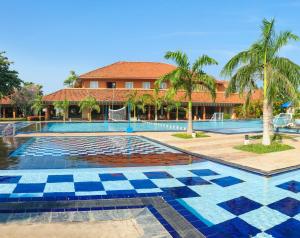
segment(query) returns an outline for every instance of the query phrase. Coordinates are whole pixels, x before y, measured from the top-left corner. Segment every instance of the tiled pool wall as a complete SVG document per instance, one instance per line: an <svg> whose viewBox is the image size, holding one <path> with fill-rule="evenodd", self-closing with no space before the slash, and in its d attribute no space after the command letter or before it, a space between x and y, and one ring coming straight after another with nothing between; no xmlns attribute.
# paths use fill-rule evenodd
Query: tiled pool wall
<svg viewBox="0 0 300 238"><path fill-rule="evenodd" d="M47 170L33 171L27 170L1 171L1 202L45 200L49 201L53 200L104 199L119 199L149 197L161 197L199 231L208 237L251 237L266 237L264 233L278 237L285 237L286 233L293 237L300 232L300 173L296 171L268 178L207 161L200 163L187 165L127 168L79 169Z"/></svg>

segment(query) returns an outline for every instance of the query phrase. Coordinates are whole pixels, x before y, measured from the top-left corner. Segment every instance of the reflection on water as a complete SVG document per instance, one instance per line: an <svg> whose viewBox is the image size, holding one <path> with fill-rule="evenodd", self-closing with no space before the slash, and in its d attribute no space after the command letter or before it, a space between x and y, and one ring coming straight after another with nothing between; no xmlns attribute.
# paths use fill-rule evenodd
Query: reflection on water
<svg viewBox="0 0 300 238"><path fill-rule="evenodd" d="M182 153L162 145L153 142L138 136L100 136L96 137L43 137L21 138L1 138L0 147L0 169L54 169L77 168L117 167L144 166L178 165L189 164L202 161L202 159Z"/></svg>
<svg viewBox="0 0 300 238"><path fill-rule="evenodd" d="M16 149L22 144L26 142L28 139L29 138L25 138L7 137L0 137L0 168L3 169L8 169L18 164L20 160L19 158L9 158L10 153L11 153Z"/></svg>

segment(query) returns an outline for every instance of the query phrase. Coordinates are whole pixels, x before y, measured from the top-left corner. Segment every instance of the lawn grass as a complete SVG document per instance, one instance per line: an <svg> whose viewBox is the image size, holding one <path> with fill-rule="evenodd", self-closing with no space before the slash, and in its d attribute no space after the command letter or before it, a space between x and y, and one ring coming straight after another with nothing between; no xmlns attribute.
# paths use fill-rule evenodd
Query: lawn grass
<svg viewBox="0 0 300 238"><path fill-rule="evenodd" d="M5 122L10 121L14 122L15 121L25 121L28 119L24 118L0 118L0 122Z"/></svg>
<svg viewBox="0 0 300 238"><path fill-rule="evenodd" d="M183 139L191 139L193 138L192 135L185 133L175 133L177 134L172 134L172 136ZM196 134L196 138L210 137L208 136L210 135L208 135L203 132L197 132Z"/></svg>
<svg viewBox="0 0 300 238"><path fill-rule="evenodd" d="M260 154L275 152L283 151L287 150L294 149L294 147L284 144L279 143L277 142L273 142L271 145L267 146L260 144L238 145L233 148L240 150Z"/></svg>
<svg viewBox="0 0 300 238"><path fill-rule="evenodd" d="M284 139L293 139L297 136L292 135L282 134L274 134L271 138L272 141L276 141ZM254 140L258 139L262 139L263 136L261 134L259 135L251 135L250 134L249 139Z"/></svg>

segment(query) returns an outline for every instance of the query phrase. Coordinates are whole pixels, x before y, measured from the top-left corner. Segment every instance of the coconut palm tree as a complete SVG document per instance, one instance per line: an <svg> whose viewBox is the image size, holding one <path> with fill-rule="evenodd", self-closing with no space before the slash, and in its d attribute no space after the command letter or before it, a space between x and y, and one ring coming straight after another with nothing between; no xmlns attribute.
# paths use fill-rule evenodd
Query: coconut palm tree
<svg viewBox="0 0 300 238"><path fill-rule="evenodd" d="M31 107L31 108L34 112L34 114L37 114L39 118L40 121L41 119L41 111L43 108L43 104L42 97L41 95L37 95L33 101L33 103Z"/></svg>
<svg viewBox="0 0 300 238"><path fill-rule="evenodd" d="M78 85L80 82L79 78L76 74L75 71L70 71L70 75L65 79L64 84L66 86L70 88L78 87Z"/></svg>
<svg viewBox="0 0 300 238"><path fill-rule="evenodd" d="M175 93L180 90L183 90L185 93L185 97L188 102L188 120L187 133L191 135L193 130L192 119L192 95L194 90L200 85L201 85L210 92L213 100L215 99L216 95L216 83L214 78L206 73L203 68L210 65L216 65L217 61L207 55L203 55L196 59L196 61L192 64L189 60L186 54L180 51L174 52L167 52L164 58L173 60L177 66L177 68L169 73L165 75L156 81L156 85L160 85L160 83L165 82L169 82L169 90Z"/></svg>
<svg viewBox="0 0 300 238"><path fill-rule="evenodd" d="M57 101L53 103L55 109L62 112L63 116L63 120L66 121L66 117L68 113L70 103L69 101L65 99L64 101Z"/></svg>
<svg viewBox="0 0 300 238"><path fill-rule="evenodd" d="M100 107L95 98L91 96L87 96L86 98L82 100L79 104L80 110L82 113L85 110L89 111L88 112L88 120L91 121L92 119L92 118L91 114L93 110L100 112Z"/></svg>
<svg viewBox="0 0 300 238"><path fill-rule="evenodd" d="M136 110L138 105L140 101L140 94L139 96L137 90L135 90L126 95L127 99L127 100L125 105L128 106L130 105L131 109L131 111L133 111L134 116L134 120L136 120Z"/></svg>
<svg viewBox="0 0 300 238"><path fill-rule="evenodd" d="M253 93L257 88L257 83L261 82L263 86L263 139L262 141L263 145L270 145L271 126L273 100L278 94L282 93L295 99L297 88L299 86L300 74L300 68L298 65L287 58L279 56L280 50L292 40L299 40L299 37L289 31L287 31L276 33L274 26L275 22L273 18L271 21L264 19L262 23L260 38L246 50L239 53L232 58L224 67L222 71L222 75L231 77L228 87L226 91L227 96L232 93L238 92L242 95L246 95L246 104L249 102Z"/></svg>

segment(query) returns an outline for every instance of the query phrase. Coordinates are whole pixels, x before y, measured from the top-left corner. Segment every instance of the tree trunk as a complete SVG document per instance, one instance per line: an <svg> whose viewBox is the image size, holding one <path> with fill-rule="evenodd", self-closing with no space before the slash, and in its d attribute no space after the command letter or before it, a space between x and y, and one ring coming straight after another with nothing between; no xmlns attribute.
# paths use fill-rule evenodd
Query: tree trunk
<svg viewBox="0 0 300 238"><path fill-rule="evenodd" d="M193 130L192 117L192 103L191 98L189 98L188 107L188 123L187 130L187 134L192 134Z"/></svg>
<svg viewBox="0 0 300 238"><path fill-rule="evenodd" d="M167 111L167 120L170 120L170 111Z"/></svg>
<svg viewBox="0 0 300 238"><path fill-rule="evenodd" d="M136 107L134 105L133 109L134 115L134 120L136 120Z"/></svg>
<svg viewBox="0 0 300 238"><path fill-rule="evenodd" d="M178 114L179 116L179 110L177 106L176 111L176 121L178 121L178 116L179 118Z"/></svg>
<svg viewBox="0 0 300 238"><path fill-rule="evenodd" d="M155 104L155 121L159 120L158 119L158 116L157 113L158 115L157 110L157 106Z"/></svg>
<svg viewBox="0 0 300 238"><path fill-rule="evenodd" d="M88 114L88 119L91 123L91 118L92 120L91 115L91 111L89 111Z"/></svg>
<svg viewBox="0 0 300 238"><path fill-rule="evenodd" d="M266 97L263 102L263 137L262 144L265 145L270 145L271 143L270 137L271 135L271 121L272 117L271 116L272 110L272 106L268 99Z"/></svg>

